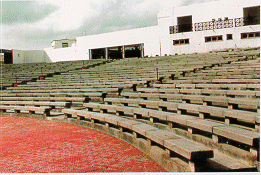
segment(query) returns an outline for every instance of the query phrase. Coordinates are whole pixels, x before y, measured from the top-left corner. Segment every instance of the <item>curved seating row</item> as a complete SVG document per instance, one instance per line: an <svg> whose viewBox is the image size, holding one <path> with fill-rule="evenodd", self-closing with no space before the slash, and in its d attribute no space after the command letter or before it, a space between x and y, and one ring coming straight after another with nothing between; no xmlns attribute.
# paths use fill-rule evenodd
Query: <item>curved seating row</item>
<svg viewBox="0 0 261 175"><path fill-rule="evenodd" d="M177 94L163 93L165 94L159 93L143 93L127 92L123 92L122 91L121 96L127 98L135 98L147 100L151 100L155 99L163 101L170 101L188 103L202 104L205 106L223 106L230 109L242 109L250 111L255 111L259 113L260 105L260 99L256 99L236 98L226 97L214 96L194 95L181 94Z"/></svg>
<svg viewBox="0 0 261 175"><path fill-rule="evenodd" d="M220 97L237 97L255 99L259 99L260 97L260 91L252 90L232 90L214 89L187 89L169 88L137 88L137 92L146 93L156 93L171 94L175 94L194 95L215 96Z"/></svg>
<svg viewBox="0 0 261 175"><path fill-rule="evenodd" d="M127 130L129 134L130 133L127 141L133 145L139 147L138 141L137 141L140 137L146 139L145 142L147 146L143 146L146 148L143 148L144 152L150 155L151 150L151 146L155 144L162 148L166 151L168 155L167 159L171 165L170 157L174 154L178 155L177 157L181 160L185 160L187 163L186 167L179 168L184 171L190 171L194 172L199 170L207 161L207 159L213 157L213 150L190 141L186 139L180 137L170 132L161 130L155 127L137 121L115 116L108 114L101 114L89 111L68 109L63 109L62 112L69 118L73 118L81 120L91 123L93 125L99 125L103 124L104 126L108 130L112 128L117 128L118 132L116 135L114 130L114 136L123 139L125 137L121 135ZM160 162L159 159L155 161ZM106 129L103 129L104 132ZM170 165L169 168L170 171Z"/></svg>
<svg viewBox="0 0 261 175"><path fill-rule="evenodd" d="M229 144L233 144L232 145L248 151L248 152L244 154L248 154L248 156L244 156L240 155L241 152L237 153L233 152L233 154L238 154L237 156L246 161L254 161L249 159L249 157L254 158L254 160L257 160L258 150L258 143L260 139L260 134L256 132L249 130L233 126L227 125L224 123L216 121L203 119L198 117L193 116L180 113L176 113L156 110L155 109L132 107L128 106L116 105L110 105L94 103L85 103L84 106L90 111L94 111L104 113L112 113L118 116L129 116L134 119L139 119L143 121L148 121L152 123L159 123L164 126L170 130L174 128L179 127L185 129L187 133L187 137L193 138L194 134L198 134L204 136L206 136L212 140L209 144L216 148L220 147L219 143L223 144L224 140ZM178 110L184 110L182 103ZM144 103L139 103L140 105L144 105ZM111 100L106 99L107 102Z"/></svg>

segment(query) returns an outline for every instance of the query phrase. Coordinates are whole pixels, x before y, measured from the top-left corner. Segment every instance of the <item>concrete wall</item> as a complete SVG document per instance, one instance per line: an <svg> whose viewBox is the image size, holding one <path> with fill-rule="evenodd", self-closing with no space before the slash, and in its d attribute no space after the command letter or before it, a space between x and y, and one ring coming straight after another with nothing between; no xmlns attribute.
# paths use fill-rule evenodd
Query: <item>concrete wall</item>
<svg viewBox="0 0 261 175"><path fill-rule="evenodd" d="M257 26L249 26L239 27L227 29L221 29L204 31L192 32L174 34L171 36L171 40L184 39L189 38L190 40L190 44L188 45L173 45L173 40L171 43L171 54L176 54L176 53L180 54L189 53L199 53L208 52L214 50L219 50L229 48L240 48L255 47L259 47L260 45L260 38L242 39L241 38L241 33L250 32L260 31L260 27L259 25ZM209 42L205 42L205 37L208 36L214 36L217 35L222 35L223 37L223 41ZM233 40L227 40L226 35L229 34L233 34Z"/></svg>
<svg viewBox="0 0 261 175"><path fill-rule="evenodd" d="M153 56L160 55L159 29L157 25L152 27L148 27L128 30L114 32L102 34L94 35L79 37L77 39L77 46L73 45L72 47L55 49L53 48L45 48L44 50L52 62L64 61L81 60L89 60L89 49L93 49L109 47L119 46L144 43L144 56Z"/></svg>
<svg viewBox="0 0 261 175"><path fill-rule="evenodd" d="M120 46L134 44L139 44L144 43L144 55L151 56L155 56L160 54L159 31L158 26L152 26L154 27L150 27L128 30L120 31L102 34L88 36L80 37L77 38L77 53L79 53L80 58L84 60L90 59L89 58L89 49L103 48L107 47Z"/></svg>
<svg viewBox="0 0 261 175"><path fill-rule="evenodd" d="M51 62L52 62L45 52L44 50L18 50L14 49L13 52L13 64L31 63L44 62L48 63Z"/></svg>
<svg viewBox="0 0 261 175"><path fill-rule="evenodd" d="M170 53L170 45L171 39L170 41L169 26L173 25L172 24L172 14L173 10L171 9L168 10L159 12L158 15L158 21L159 31L160 49L160 56L164 56L165 54L169 55Z"/></svg>
<svg viewBox="0 0 261 175"><path fill-rule="evenodd" d="M51 48L45 48L44 50L48 57L50 58L51 62L66 61L80 60L82 59L78 54L76 47L70 47L66 48L61 48L57 49Z"/></svg>

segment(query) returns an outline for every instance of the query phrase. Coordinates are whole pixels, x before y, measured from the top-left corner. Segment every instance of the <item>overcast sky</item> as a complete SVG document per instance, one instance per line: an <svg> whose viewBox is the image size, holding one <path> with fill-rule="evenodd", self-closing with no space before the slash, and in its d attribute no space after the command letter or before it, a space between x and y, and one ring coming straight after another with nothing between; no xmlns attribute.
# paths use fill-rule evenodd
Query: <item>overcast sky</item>
<svg viewBox="0 0 261 175"><path fill-rule="evenodd" d="M36 50L41 50L47 47L51 47L51 42L56 39L61 39L65 38L72 39L82 36L109 32L157 25L157 12L170 7L171 6L179 6L202 2L212 1L214 0L45 0L41 1L1 1L1 44L0 48L7 49Z"/></svg>

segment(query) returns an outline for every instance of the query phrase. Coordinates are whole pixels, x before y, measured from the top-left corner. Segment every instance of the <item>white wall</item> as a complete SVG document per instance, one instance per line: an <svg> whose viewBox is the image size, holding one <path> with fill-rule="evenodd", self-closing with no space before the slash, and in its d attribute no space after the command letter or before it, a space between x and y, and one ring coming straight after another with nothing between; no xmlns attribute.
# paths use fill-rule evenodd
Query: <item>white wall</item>
<svg viewBox="0 0 261 175"><path fill-rule="evenodd" d="M26 63L25 60L25 51L21 50L14 50L16 49L12 50L13 52L13 63L16 64L22 63Z"/></svg>
<svg viewBox="0 0 261 175"><path fill-rule="evenodd" d="M81 60L89 60L89 49L103 48L108 47L121 46L125 45L138 44L144 43L144 55L151 56L155 56L160 54L159 31L158 26L154 26L150 27L128 30L120 31L102 34L94 35L79 37L77 39L77 46L73 45L72 47L55 49L53 48L45 48L44 50L52 62L64 61Z"/></svg>
<svg viewBox="0 0 261 175"><path fill-rule="evenodd" d="M260 5L260 1L258 0L222 0L220 1L215 1L203 3L189 5L187 6L175 7L174 10L173 14L174 18L173 19L173 25L177 25L177 17L186 16L192 15L192 21L193 23L202 22L212 21L213 18L217 19L220 18L224 19L224 17L232 18L238 18L243 17L243 8L246 7L256 6Z"/></svg>
<svg viewBox="0 0 261 175"><path fill-rule="evenodd" d="M260 25L250 25L252 26L236 27L224 29L219 29L200 31L186 32L182 33L170 34L170 54L184 54L193 53L208 52L214 50L219 50L228 48L232 48L239 47L237 48L256 47L260 47L260 38L246 39L241 39L241 33L250 32L255 32L260 31ZM193 5L174 8L173 17L173 25L177 25L177 17L192 15L192 22L194 27L194 23L212 21L213 18L217 19L227 17L230 19L239 18L243 17L243 8L246 7L256 6L260 5L260 2L256 0L250 1L240 0L234 1L217 1ZM213 42L209 42L205 43L205 36L214 36L216 35L223 35L223 41ZM184 39L188 38L190 39L190 45L173 45L173 40ZM233 34L233 40L226 40L226 34ZM233 25L235 26L235 20Z"/></svg>
<svg viewBox="0 0 261 175"><path fill-rule="evenodd" d="M159 55L160 51L159 42L159 34L158 36L159 31L158 26L152 26L154 27L150 27L135 29L120 31L108 33L95 35L80 37L77 38L77 54L78 52L81 59L85 60L89 59L89 49L101 48L127 45L144 43L144 55L151 56Z"/></svg>
<svg viewBox="0 0 261 175"><path fill-rule="evenodd" d="M44 50L18 50L14 49L13 52L13 64L31 63L44 62L49 63L47 62L52 62L46 54Z"/></svg>
<svg viewBox="0 0 261 175"><path fill-rule="evenodd" d="M61 48L57 49L51 48L45 48L44 50L46 54L49 58L52 61L50 62L67 61L79 60L83 59L79 56L78 55L76 47L69 47L65 48Z"/></svg>
<svg viewBox="0 0 261 175"><path fill-rule="evenodd" d="M159 31L160 49L160 56L164 56L165 54L169 55L170 51L170 41L169 26L173 25L172 24L172 17L173 9L168 9L170 10L163 11L158 13L158 21Z"/></svg>
<svg viewBox="0 0 261 175"><path fill-rule="evenodd" d="M208 52L214 50L220 50L228 48L240 48L255 47L259 47L260 45L260 38L242 39L241 38L241 33L249 32L253 32L260 31L260 27L261 26L258 25L254 26L248 26L232 28L225 29L221 29L202 31L192 32L180 33L171 35L171 41L172 39L171 46L171 54L173 55L177 53L179 54L190 53L199 53ZM223 37L223 41L211 42L205 42L205 37L208 36L214 36L217 35L222 35ZM181 39L185 39L187 38L191 39L190 40L190 44L188 45L178 45L174 46L173 44L173 40ZM229 34L233 34L233 40L227 40L226 35Z"/></svg>

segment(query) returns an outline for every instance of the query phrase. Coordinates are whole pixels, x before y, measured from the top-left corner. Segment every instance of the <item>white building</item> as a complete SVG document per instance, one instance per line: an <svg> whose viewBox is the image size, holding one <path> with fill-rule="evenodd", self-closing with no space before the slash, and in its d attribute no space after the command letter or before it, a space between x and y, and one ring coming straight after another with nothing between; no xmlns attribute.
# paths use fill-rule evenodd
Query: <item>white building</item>
<svg viewBox="0 0 261 175"><path fill-rule="evenodd" d="M214 50L218 50L228 48L233 48L260 47L260 1L253 0L249 1L243 0L230 1L216 1L205 3L173 8L168 11L169 14L168 19L172 24L170 27L170 54L177 54L200 52L206 52ZM164 25L169 25L169 23Z"/></svg>
<svg viewBox="0 0 261 175"><path fill-rule="evenodd" d="M260 0L222 0L204 3L178 7L172 7L158 13L158 25L156 26L134 29L94 35L78 37L71 43L60 40L53 40L51 48L43 49L49 58L42 58L53 62L62 61L79 60L98 59L103 58L107 59L132 57L157 56L206 52L231 48L260 47Z"/></svg>

